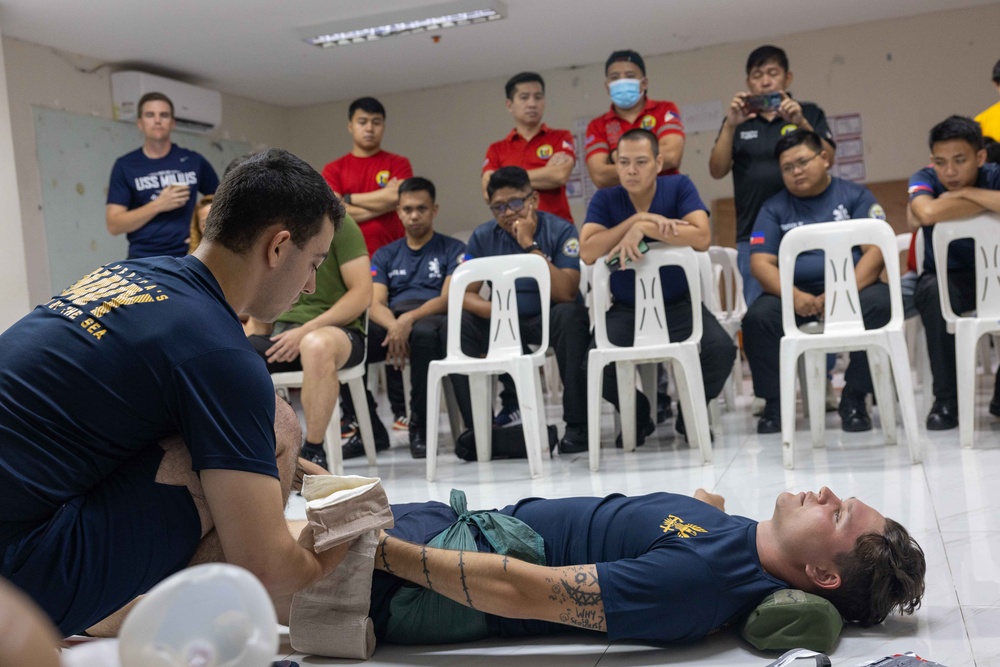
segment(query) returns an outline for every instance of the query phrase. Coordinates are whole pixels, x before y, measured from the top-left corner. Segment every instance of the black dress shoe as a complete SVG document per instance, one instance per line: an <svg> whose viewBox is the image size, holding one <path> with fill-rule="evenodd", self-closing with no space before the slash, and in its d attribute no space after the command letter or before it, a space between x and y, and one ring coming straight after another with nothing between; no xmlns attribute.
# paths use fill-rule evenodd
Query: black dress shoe
<svg viewBox="0 0 1000 667"><path fill-rule="evenodd" d="M842 429L846 432L864 432L872 429L872 424L870 416L868 415L865 403L863 399L847 399L842 397L838 411L842 421Z"/></svg>
<svg viewBox="0 0 1000 667"><path fill-rule="evenodd" d="M674 429L676 434L683 436L685 441L688 442L688 438L682 410L678 409L677 416L675 420ZM714 443L714 433L709 429L710 440Z"/></svg>
<svg viewBox="0 0 1000 667"><path fill-rule="evenodd" d="M342 455L345 460L353 458L357 458L365 455L364 445L359 431L349 438L342 446ZM390 445L388 437L381 438L376 435L375 442L375 447L377 452L389 449Z"/></svg>
<svg viewBox="0 0 1000 667"><path fill-rule="evenodd" d="M426 439L425 434L414 429L411 426L409 441L410 452L413 459L425 459L427 454Z"/></svg>
<svg viewBox="0 0 1000 667"><path fill-rule="evenodd" d="M957 401L953 400L935 400L926 421L926 429L936 431L953 429L958 426L958 416ZM992 401L991 403L991 414L992 412Z"/></svg>
<svg viewBox="0 0 1000 667"><path fill-rule="evenodd" d="M572 429L567 427L566 431L555 447L558 451L560 455L573 454L588 451L589 447L588 436L586 432L582 432L578 429ZM552 449L550 445L550 454Z"/></svg>
<svg viewBox="0 0 1000 667"><path fill-rule="evenodd" d="M638 447L644 444L647 437L655 431L656 427L652 420L648 420L646 423L637 425L636 442L636 446ZM616 448L623 448L622 434L620 432L616 439L615 444Z"/></svg>
<svg viewBox="0 0 1000 667"><path fill-rule="evenodd" d="M763 411L758 421L757 430L757 434L766 434L779 433L781 429L780 399L768 399L765 404Z"/></svg>

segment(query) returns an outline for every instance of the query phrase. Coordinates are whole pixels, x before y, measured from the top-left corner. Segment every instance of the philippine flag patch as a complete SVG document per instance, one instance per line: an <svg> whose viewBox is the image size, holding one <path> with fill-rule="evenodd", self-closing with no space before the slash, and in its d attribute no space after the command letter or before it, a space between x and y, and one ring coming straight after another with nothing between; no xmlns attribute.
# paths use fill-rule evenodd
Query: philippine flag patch
<svg viewBox="0 0 1000 667"><path fill-rule="evenodd" d="M765 236L763 232L752 232L750 239L750 245L761 245L765 243Z"/></svg>

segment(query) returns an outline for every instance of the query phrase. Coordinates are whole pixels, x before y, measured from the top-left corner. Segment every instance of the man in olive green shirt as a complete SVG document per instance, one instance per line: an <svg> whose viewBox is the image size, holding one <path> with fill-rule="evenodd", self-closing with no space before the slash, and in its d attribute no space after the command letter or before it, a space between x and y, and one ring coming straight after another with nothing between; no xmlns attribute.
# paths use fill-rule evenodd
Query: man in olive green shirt
<svg viewBox="0 0 1000 667"><path fill-rule="evenodd" d="M250 341L267 362L269 372L303 371L303 382L301 398L306 421L305 441L300 456L326 468L327 462L323 447L325 433L339 396L338 369L358 365L364 356L365 344L363 316L372 299L372 283L369 258L363 235L355 221L346 215L342 227L334 236L327 259L317 269L316 288L313 293L302 293L297 302L272 325L254 320L248 322L246 328ZM389 444L388 434L377 419L373 419L377 449L386 449Z"/></svg>

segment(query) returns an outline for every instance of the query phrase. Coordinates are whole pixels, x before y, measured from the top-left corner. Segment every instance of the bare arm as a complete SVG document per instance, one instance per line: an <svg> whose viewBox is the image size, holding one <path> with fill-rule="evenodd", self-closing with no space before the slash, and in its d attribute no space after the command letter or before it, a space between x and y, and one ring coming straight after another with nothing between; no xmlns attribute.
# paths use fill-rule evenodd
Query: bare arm
<svg viewBox="0 0 1000 667"><path fill-rule="evenodd" d="M190 188L186 186L168 186L153 200L135 209L129 210L125 206L117 204L106 204L106 225L110 234L115 235L133 232L143 227L157 215L161 213L183 207L190 197Z"/></svg>
<svg viewBox="0 0 1000 667"><path fill-rule="evenodd" d="M447 276L444 281L441 294L426 301L416 309L403 313L393 319L390 325L381 325L386 328L387 332L383 345L388 348L387 360L395 367L402 368L410 356L409 340L414 323L424 317L435 314L447 312L448 300L448 289L451 277ZM385 286L376 284L376 289L381 288L387 292Z"/></svg>
<svg viewBox="0 0 1000 667"><path fill-rule="evenodd" d="M561 187L566 184L572 171L575 161L568 153L561 152L554 155L549 159L545 166L527 171L532 188L539 190L547 190Z"/></svg>
<svg viewBox="0 0 1000 667"><path fill-rule="evenodd" d="M374 191L363 193L351 193L351 204L344 202L346 211L357 223L366 222L394 209L398 203L398 187L402 180L393 177L384 187ZM344 194L335 192L339 197L343 198Z"/></svg>
<svg viewBox="0 0 1000 667"><path fill-rule="evenodd" d="M915 198L909 202L908 208L914 218L923 226L929 226L939 222L953 220L970 216L982 211L983 207L976 203L963 197L939 197L935 198L928 195L923 195Z"/></svg>
<svg viewBox="0 0 1000 667"><path fill-rule="evenodd" d="M778 256L766 253L753 253L751 257L751 272L761 285L764 292L781 297L780 273L778 266ZM793 303L794 311L801 317L812 317L820 315L823 311L824 305L823 295L813 295L793 286Z"/></svg>
<svg viewBox="0 0 1000 667"><path fill-rule="evenodd" d="M646 237L672 245L691 247L699 251L707 250L711 239L711 232L707 214L703 211L693 211L679 220L670 219L658 214L645 212L635 214L613 228L606 228L597 223L585 223L581 235L581 258L588 263L592 263L602 256L609 254L619 254L622 262L628 259L635 261L642 257L638 249L639 242Z"/></svg>
<svg viewBox="0 0 1000 667"><path fill-rule="evenodd" d="M490 170L483 172L481 180L482 194L485 202L489 203L489 198L487 192L487 188L490 176L494 173L495 170Z"/></svg>
<svg viewBox="0 0 1000 667"><path fill-rule="evenodd" d="M859 291L874 283L879 279L884 267L884 261L881 252L877 246L873 245L866 245L862 247L862 255L855 267L855 274L857 286Z"/></svg>
<svg viewBox="0 0 1000 667"><path fill-rule="evenodd" d="M474 315L486 319L491 318L491 302L480 295L483 283L481 280L480 282L470 284L463 298L463 310L468 311Z"/></svg>
<svg viewBox="0 0 1000 667"><path fill-rule="evenodd" d="M208 469L201 471L201 480L208 506L220 539L226 562L246 568L260 580L271 595L280 597L290 595L326 576L341 562L349 544L345 544L317 555L303 545L308 543L304 537L298 544L288 530L282 509L283 504L279 479L270 476L235 470Z"/></svg>
<svg viewBox="0 0 1000 667"><path fill-rule="evenodd" d="M1000 212L1000 191L981 188L970 187L966 187L943 194L942 197L949 198L953 197L962 199L978 206L985 210L995 212Z"/></svg>
<svg viewBox="0 0 1000 667"><path fill-rule="evenodd" d="M467 607L506 618L531 619L558 623L601 632L607 632L603 602L595 564L560 567L546 567L495 554L437 549L408 543L383 533L376 553L375 567L436 592Z"/></svg>
<svg viewBox="0 0 1000 667"><path fill-rule="evenodd" d="M709 167L710 175L715 179L720 179L724 177L730 172L732 165L732 153L736 127L754 115L746 113L745 102L745 97L750 94L746 92L738 92L731 101L722 127L710 154Z"/></svg>
<svg viewBox="0 0 1000 667"><path fill-rule="evenodd" d="M388 287L382 284L373 282L373 293L371 305L369 311L369 319L383 328L387 329L395 323L396 319L393 313L388 306Z"/></svg>
<svg viewBox="0 0 1000 667"><path fill-rule="evenodd" d="M663 170L679 169L682 160L685 143L685 138L682 134L670 133L659 138L658 142L660 155L663 155Z"/></svg>
<svg viewBox="0 0 1000 667"><path fill-rule="evenodd" d="M613 164L609 162L609 153L595 153L586 159L587 168L591 179L598 188L611 187L620 183L616 168Z"/></svg>
<svg viewBox="0 0 1000 667"><path fill-rule="evenodd" d="M347 292L329 308L318 316L298 327L290 329L272 337L273 345L266 351L268 363L294 360L298 356L300 343L307 334L325 326L346 326L360 317L371 304L373 292L369 258L365 254L341 265L340 270Z"/></svg>

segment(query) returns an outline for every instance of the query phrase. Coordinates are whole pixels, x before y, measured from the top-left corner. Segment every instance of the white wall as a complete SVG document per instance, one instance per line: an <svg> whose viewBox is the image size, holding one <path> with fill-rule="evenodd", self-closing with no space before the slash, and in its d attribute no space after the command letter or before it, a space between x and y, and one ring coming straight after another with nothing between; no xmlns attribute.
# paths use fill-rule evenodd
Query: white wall
<svg viewBox="0 0 1000 667"><path fill-rule="evenodd" d="M5 75L3 53L0 48L0 235L5 240L0 245L0 332L5 329L29 309L28 283L23 249L24 245L21 223L21 209L18 196L11 116L9 112L7 80Z"/></svg>
<svg viewBox="0 0 1000 667"><path fill-rule="evenodd" d="M3 104L3 114L9 107L14 139L13 149L17 165L17 196L3 201L19 201L22 215L3 218L7 220L22 220L24 255L26 261L29 303L33 305L46 300L63 286L50 284L32 105L101 117L113 118L109 70L100 62L84 56L64 53L51 48L6 37L2 48L9 94L9 105ZM288 110L230 95L223 95L223 123L213 136L263 146L286 146L288 139ZM112 164L94 164L93 168L109 175ZM136 131L136 147L142 143ZM4 249L11 235L5 234Z"/></svg>
<svg viewBox="0 0 1000 667"><path fill-rule="evenodd" d="M926 136L931 126L952 113L974 115L997 100L989 77L999 55L997 29L1000 24L1000 4L783 36L767 40L787 49L795 78L792 92L800 99L818 102L828 114L862 113L869 181L906 178L927 162ZM504 105L503 78L380 97L388 112L385 149L409 156L416 173L430 178L438 185L441 208L440 230L466 229L489 218L479 191L479 175L487 144L503 137L513 127ZM715 100L727 103L735 92L744 88L744 64L750 51L765 41L752 41L646 58L651 97L672 100L679 104ZM610 104L603 86L603 62L570 69L552 70L538 64L547 85L546 123L571 130L576 117L602 114ZM291 110L290 117L290 148L318 167L350 150L350 141L346 131L346 101ZM682 170L693 178L705 200L732 196L730 178L715 182L708 174L707 163L715 132L688 136ZM576 206L573 213L579 223L586 213Z"/></svg>

